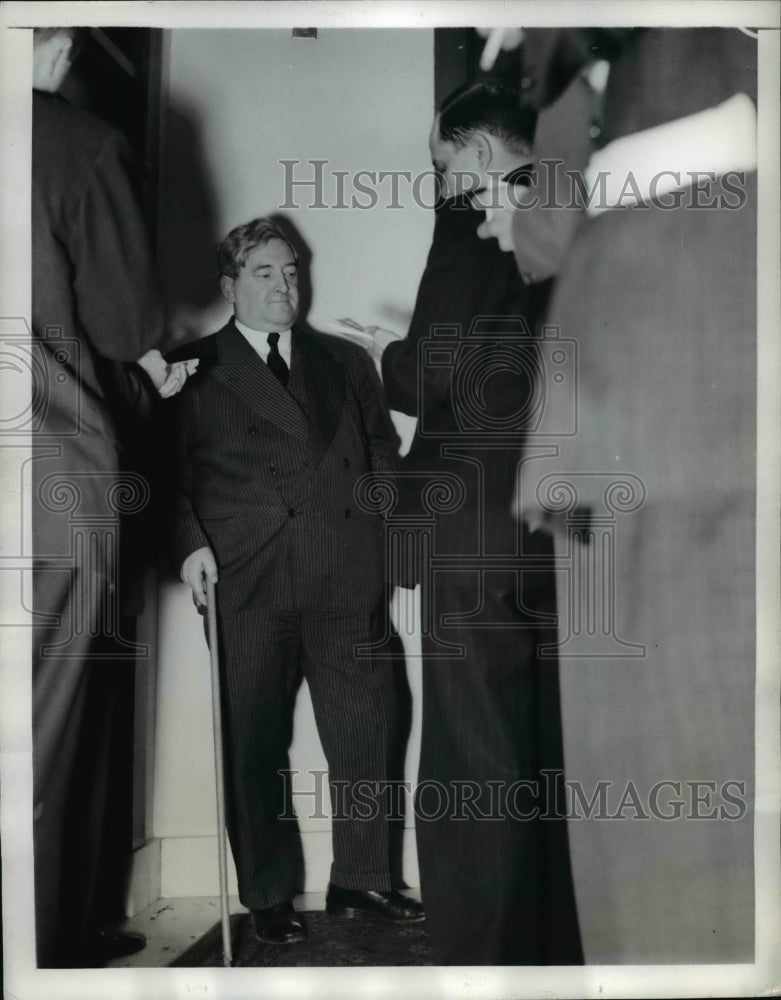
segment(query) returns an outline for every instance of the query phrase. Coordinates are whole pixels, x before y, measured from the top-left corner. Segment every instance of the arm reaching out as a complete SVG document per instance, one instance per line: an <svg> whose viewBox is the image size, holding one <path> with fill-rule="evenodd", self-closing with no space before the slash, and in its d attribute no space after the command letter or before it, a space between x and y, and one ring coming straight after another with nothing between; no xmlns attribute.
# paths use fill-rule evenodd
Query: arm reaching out
<svg viewBox="0 0 781 1000"><path fill-rule="evenodd" d="M157 349L151 349L136 361L142 367L149 377L162 398L168 398L176 394L182 389L188 378L197 368L199 363L197 358L179 361L169 365Z"/></svg>

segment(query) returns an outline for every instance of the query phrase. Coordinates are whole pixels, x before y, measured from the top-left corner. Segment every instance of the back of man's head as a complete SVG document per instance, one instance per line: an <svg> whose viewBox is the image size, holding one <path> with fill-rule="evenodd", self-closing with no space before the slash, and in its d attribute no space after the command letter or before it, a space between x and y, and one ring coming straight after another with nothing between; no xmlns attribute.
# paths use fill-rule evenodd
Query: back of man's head
<svg viewBox="0 0 781 1000"><path fill-rule="evenodd" d="M512 89L493 79L485 79L460 87L442 101L438 111L438 132L441 139L462 148L476 132L488 133L503 143L509 153L521 156L529 155L534 135L536 116L531 110L520 108L517 96Z"/></svg>
<svg viewBox="0 0 781 1000"><path fill-rule="evenodd" d="M51 92L56 92L62 83L86 37L87 29L75 27L54 27L50 28L35 28L33 34L33 89Z"/></svg>

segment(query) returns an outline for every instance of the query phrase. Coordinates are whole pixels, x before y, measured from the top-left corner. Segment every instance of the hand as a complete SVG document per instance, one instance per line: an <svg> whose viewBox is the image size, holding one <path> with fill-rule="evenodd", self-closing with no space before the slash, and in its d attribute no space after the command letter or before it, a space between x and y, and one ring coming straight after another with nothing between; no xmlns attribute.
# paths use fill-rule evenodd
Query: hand
<svg viewBox="0 0 781 1000"><path fill-rule="evenodd" d="M524 32L522 28L497 29L477 28L476 30L479 35L487 40L482 52L480 62L480 69L484 72L490 72L494 64L500 50L510 50L519 46L523 40Z"/></svg>
<svg viewBox="0 0 781 1000"><path fill-rule="evenodd" d="M524 510L522 519L530 533L541 531L552 535L566 527L566 519L564 514L558 512L554 513L537 507Z"/></svg>
<svg viewBox="0 0 781 1000"><path fill-rule="evenodd" d="M198 359L190 359L168 365L158 349L152 349L144 354L137 362L146 372L161 397L168 398L181 390L188 378L198 367Z"/></svg>
<svg viewBox="0 0 781 1000"><path fill-rule="evenodd" d="M168 398L176 394L182 389L190 375L194 373L198 367L199 359L187 359L187 360L176 362L168 366L168 373L165 381L162 386L158 387L159 395L163 398Z"/></svg>
<svg viewBox="0 0 781 1000"><path fill-rule="evenodd" d="M190 586L195 603L198 608L205 607L207 598L206 579L216 584L218 578L218 573L216 561L214 555L209 547L202 547L191 553L183 562L180 573L181 579Z"/></svg>
<svg viewBox="0 0 781 1000"><path fill-rule="evenodd" d="M371 343L367 348L370 355L375 361L379 362L386 347L394 341L403 339L400 335L392 331L386 330L378 326L365 326L366 333L370 334L372 338Z"/></svg>

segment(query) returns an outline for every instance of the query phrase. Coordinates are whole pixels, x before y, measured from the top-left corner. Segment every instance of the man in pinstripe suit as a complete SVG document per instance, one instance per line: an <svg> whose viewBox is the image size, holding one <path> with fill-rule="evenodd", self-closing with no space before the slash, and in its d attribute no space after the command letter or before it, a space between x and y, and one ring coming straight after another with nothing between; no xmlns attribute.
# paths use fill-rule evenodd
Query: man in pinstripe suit
<svg viewBox="0 0 781 1000"><path fill-rule="evenodd" d="M258 219L232 230L218 249L222 292L236 314L222 330L197 344L202 373L182 397L177 419L177 447L181 462L177 494L176 554L198 605L205 601L204 575L219 583L218 617L224 674L228 829L238 874L240 901L252 911L256 935L270 944L299 942L307 933L290 900L302 885L302 855L297 826L286 800L285 783L294 699L302 673L307 680L332 783L344 791L334 823L331 878L327 898L328 913L346 917L373 915L396 921L423 920L421 905L394 890L390 880L387 819L376 783L385 781L393 716L393 688L390 664L357 655L357 649L380 637L384 626L383 521L354 504L354 486L365 473L391 471L395 464L396 436L369 363L361 349L293 327L299 308L297 254L281 230L270 220ZM370 819L353 816L356 790L372 803Z"/></svg>

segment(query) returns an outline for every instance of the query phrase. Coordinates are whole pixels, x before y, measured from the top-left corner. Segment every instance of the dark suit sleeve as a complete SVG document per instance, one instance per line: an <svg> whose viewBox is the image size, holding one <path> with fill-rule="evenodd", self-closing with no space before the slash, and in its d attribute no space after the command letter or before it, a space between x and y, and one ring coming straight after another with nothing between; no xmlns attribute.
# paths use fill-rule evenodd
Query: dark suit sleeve
<svg viewBox="0 0 781 1000"><path fill-rule="evenodd" d="M485 314L487 303L494 314L498 303L508 304L508 295L517 278L510 270L492 240L480 240L475 232L486 214L453 199L438 210L431 248L419 288L407 338L388 345L382 356L382 375L388 404L392 409L415 416L442 406L450 398L453 370L446 366L425 365L420 373L418 361L421 341L430 339L434 326L458 328L460 338L466 337L473 322Z"/></svg>
<svg viewBox="0 0 781 1000"><path fill-rule="evenodd" d="M535 134L535 153L538 165L534 182L531 186L529 207L514 213L512 228L515 255L519 271L527 281L537 282L557 275L583 217L583 210L574 203L570 193L571 175L583 176L594 145L589 129L598 121L599 97L582 77L576 77L558 100L540 113ZM558 192L557 208L550 204L550 189Z"/></svg>
<svg viewBox="0 0 781 1000"><path fill-rule="evenodd" d="M209 544L195 511L194 496L194 480L191 455L199 425L198 389L186 387L173 401L171 416L171 440L176 462L175 480L173 486L173 524L171 550L175 568L178 572L184 560L194 551Z"/></svg>
<svg viewBox="0 0 781 1000"><path fill-rule="evenodd" d="M522 107L539 110L555 102L584 68L594 60L613 60L631 40L646 29L638 28L538 28L526 29L520 51L520 72L519 103Z"/></svg>
<svg viewBox="0 0 781 1000"><path fill-rule="evenodd" d="M394 425L384 399L383 389L373 363L362 348L351 349L349 356L348 370L359 404L368 447L372 471L378 473L391 473L397 468L399 461L398 451L399 441Z"/></svg>
<svg viewBox="0 0 781 1000"><path fill-rule="evenodd" d="M74 272L73 278L80 319L98 353L114 361L132 362L163 340L163 308L147 235L134 188L132 154L120 134L108 133L96 157L91 175L83 192L74 217L70 245Z"/></svg>
<svg viewBox="0 0 781 1000"><path fill-rule="evenodd" d="M383 385L390 408L414 416L418 415L420 392L418 370L419 343L429 336L432 322L445 322L443 310L450 298L451 290L460 297L470 291L464 284L464 274L457 255L450 254L447 244L447 216L438 212L426 266L419 285L414 310L407 337L403 340L391 343L383 352L381 365ZM451 380L443 368L436 371L427 370L422 373L425 384L424 396L427 401L445 397ZM464 314L456 306L446 314L459 316Z"/></svg>

